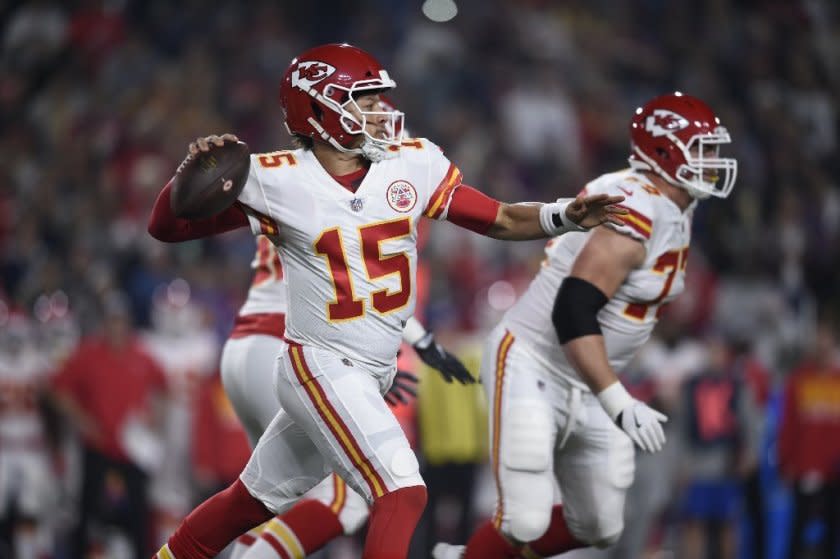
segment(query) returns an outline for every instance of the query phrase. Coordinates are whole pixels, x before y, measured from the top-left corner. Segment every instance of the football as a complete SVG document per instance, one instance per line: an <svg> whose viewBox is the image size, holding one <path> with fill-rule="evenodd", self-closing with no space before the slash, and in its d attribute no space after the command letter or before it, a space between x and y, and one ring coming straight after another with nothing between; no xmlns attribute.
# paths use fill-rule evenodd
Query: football
<svg viewBox="0 0 840 559"><path fill-rule="evenodd" d="M248 145L241 141L227 141L221 146L211 145L208 152L200 152L179 168L172 182L171 209L176 217L190 219L200 219L207 218L219 213L229 207L235 202L245 185L250 167L250 153Z"/></svg>

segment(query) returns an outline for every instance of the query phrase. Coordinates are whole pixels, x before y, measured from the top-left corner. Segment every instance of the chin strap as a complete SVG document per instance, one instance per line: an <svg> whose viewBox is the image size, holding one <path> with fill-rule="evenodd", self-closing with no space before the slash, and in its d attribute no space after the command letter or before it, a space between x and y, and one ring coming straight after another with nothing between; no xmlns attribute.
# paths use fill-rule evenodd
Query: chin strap
<svg viewBox="0 0 840 559"><path fill-rule="evenodd" d="M377 162L394 157L397 152L389 150L388 147L372 140L367 135L359 148L348 148L342 145L319 124L315 119L310 117L308 121L319 134L322 139L341 152L361 155L372 162Z"/></svg>

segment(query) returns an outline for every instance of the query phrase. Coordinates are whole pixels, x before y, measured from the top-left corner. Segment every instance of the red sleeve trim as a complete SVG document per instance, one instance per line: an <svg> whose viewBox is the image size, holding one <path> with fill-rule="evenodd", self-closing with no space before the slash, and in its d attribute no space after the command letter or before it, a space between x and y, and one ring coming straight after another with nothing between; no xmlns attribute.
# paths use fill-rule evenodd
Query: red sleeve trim
<svg viewBox="0 0 840 559"><path fill-rule="evenodd" d="M190 220L176 217L171 211L171 179L158 196L153 207L148 226L148 231L151 236L163 242L177 242L201 238L248 226L248 221L247 217L239 205L235 204L218 214L209 218L197 220Z"/></svg>
<svg viewBox="0 0 840 559"><path fill-rule="evenodd" d="M646 239L650 239L652 231L652 221L644 215L633 209L623 205L616 205L628 211L629 213L618 217L628 226Z"/></svg>
<svg viewBox="0 0 840 559"><path fill-rule="evenodd" d="M279 229L277 223L272 218L249 207L247 212L259 222L260 230L260 234L271 237L277 235Z"/></svg>
<svg viewBox="0 0 840 559"><path fill-rule="evenodd" d="M447 216L447 220L459 226L483 235L487 234L491 227L496 223L500 202L488 196L468 185L462 184L453 193Z"/></svg>
<svg viewBox="0 0 840 559"><path fill-rule="evenodd" d="M453 192L461 183L462 179L462 175L460 171L454 164L450 164L448 171L431 196L424 215L433 219L439 219L446 209Z"/></svg>

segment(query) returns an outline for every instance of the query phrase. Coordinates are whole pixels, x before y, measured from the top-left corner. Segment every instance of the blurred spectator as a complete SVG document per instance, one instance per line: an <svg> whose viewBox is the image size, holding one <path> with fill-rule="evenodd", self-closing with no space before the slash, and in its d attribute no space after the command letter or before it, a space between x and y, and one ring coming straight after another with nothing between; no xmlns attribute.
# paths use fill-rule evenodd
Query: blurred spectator
<svg viewBox="0 0 840 559"><path fill-rule="evenodd" d="M40 404L48 379L50 364L40 353L34 343L33 325L27 316L5 313L0 318L0 556L22 559L39 559L49 552L53 544L49 521L56 504L57 487L52 448L45 418L41 411Z"/></svg>
<svg viewBox="0 0 840 559"><path fill-rule="evenodd" d="M464 385L446 384L442 377L423 366L417 401L421 455L424 459L422 471L429 488L429 499L417 532L421 535L412 546L412 558L431 557L431 547L437 540L466 541L473 529L476 522L473 499L479 467L486 459L487 449L486 410L480 384ZM457 353L465 365L477 377L481 346L473 342L459 344ZM448 343L446 347L457 347Z"/></svg>
<svg viewBox="0 0 840 559"><path fill-rule="evenodd" d="M153 296L151 314L152 329L140 335L141 346L162 368L167 379L168 397L161 440L164 457L152 478L150 499L154 514L155 543L160 546L176 528L180 521L198 501L191 456L194 416L197 409L196 403L201 386L217 372L219 357L219 344L204 315L204 310L191 296L190 286L185 280L178 278L170 282L159 285Z"/></svg>
<svg viewBox="0 0 840 559"><path fill-rule="evenodd" d="M743 381L734 369L728 345L722 339L713 337L706 346L707 364L684 384L680 421L683 431L682 460L684 464L682 474L687 480L680 512L685 521L681 529L680 557L686 559L734 559L736 555L736 517L741 503L740 470L746 450L757 448L757 443L748 444L748 398Z"/></svg>
<svg viewBox="0 0 840 559"><path fill-rule="evenodd" d="M219 375L217 374L203 380L196 399L192 424L190 461L193 466L193 474L198 490L198 500L203 499L226 487L236 480L250 457L251 450L248 439L225 392Z"/></svg>
<svg viewBox="0 0 840 559"><path fill-rule="evenodd" d="M111 294L104 302L103 332L87 336L54 378L56 405L81 435L83 450L83 466L81 496L77 525L72 542L72 557L87 557L94 549L106 547L104 528L117 526L127 535L135 559L148 556L148 514L147 491L148 471L159 465L161 452L154 431L158 418L155 398L165 393L165 376L159 365L138 345L125 300L118 294Z"/></svg>
<svg viewBox="0 0 840 559"><path fill-rule="evenodd" d="M788 558L793 559L802 557L811 546L806 534L810 522L816 519L823 524L819 555L824 559L833 559L840 550L840 449L840 364L835 326L823 321L819 326L809 355L790 375L786 383L778 449L780 468L784 476L792 484L795 496L795 510Z"/></svg>
<svg viewBox="0 0 840 559"><path fill-rule="evenodd" d="M649 342L641 348L635 360L621 376L633 396L672 417L680 413L682 388L687 379L703 368L706 362L705 347L687 335L687 323L666 318L660 322ZM652 454L641 452L635 452L636 474L625 503L625 528L619 541L611 548L599 555L604 558L619 559L643 556L653 540L661 540L663 536L658 524L673 496L679 471L680 439L674 420L663 425L669 442L661 452Z"/></svg>

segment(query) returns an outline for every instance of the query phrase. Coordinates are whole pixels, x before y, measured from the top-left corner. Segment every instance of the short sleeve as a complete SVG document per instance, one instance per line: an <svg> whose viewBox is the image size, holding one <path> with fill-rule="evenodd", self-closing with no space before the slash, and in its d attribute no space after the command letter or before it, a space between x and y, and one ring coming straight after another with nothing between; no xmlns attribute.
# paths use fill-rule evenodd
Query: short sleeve
<svg viewBox="0 0 840 559"><path fill-rule="evenodd" d="M653 196L662 196L659 192L652 187L634 178L630 177L614 181L590 183L586 188L586 194L604 194L622 196L626 199L618 206L628 211L626 215L619 216L624 224L604 223L605 226L630 237L642 243L647 248L653 233L654 223L654 211Z"/></svg>
<svg viewBox="0 0 840 559"><path fill-rule="evenodd" d="M271 215L264 187L260 177L260 164L258 160L259 154L251 154L251 165L246 183L237 200L242 207L248 219L251 230L254 235L265 235L272 238L276 237L278 233L277 223Z"/></svg>
<svg viewBox="0 0 840 559"><path fill-rule="evenodd" d="M442 220L446 219L449 207L455 190L461 185L463 178L461 173L457 166L450 162L439 147L433 143L427 140L429 157L429 190L430 194L423 214L431 219Z"/></svg>

